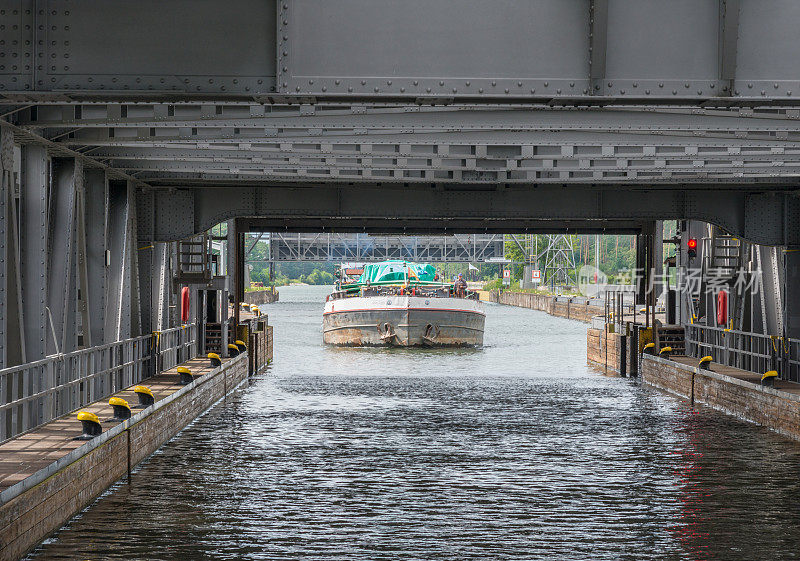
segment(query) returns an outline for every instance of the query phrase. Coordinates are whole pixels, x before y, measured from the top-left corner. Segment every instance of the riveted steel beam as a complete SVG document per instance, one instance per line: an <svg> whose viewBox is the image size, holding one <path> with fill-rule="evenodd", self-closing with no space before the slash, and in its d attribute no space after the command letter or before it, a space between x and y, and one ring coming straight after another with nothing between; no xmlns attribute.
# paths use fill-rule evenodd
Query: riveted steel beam
<svg viewBox="0 0 800 561"><path fill-rule="evenodd" d="M381 261L389 259L405 259L430 262L482 262L488 259L504 257L504 236L496 234L474 234L447 236L381 236L352 233L308 233L274 232L269 237L271 261Z"/></svg>
<svg viewBox="0 0 800 561"><path fill-rule="evenodd" d="M110 5L99 0L41 5L31 0L0 1L0 24L9 32L0 71L0 102L7 103L122 100L149 101L223 100L311 103L334 100L436 104L452 102L499 103L539 102L562 104L651 103L700 104L729 97L728 103L796 103L800 93L796 56L800 43L792 28L800 12L796 1L742 2L738 12L735 74L724 68L726 56L720 57L720 35L728 45L731 8L720 10L720 0L539 0L535 2L464 0L456 5L446 0L394 2L387 0L342 0L337 2L242 0L234 8L217 2L177 0L166 7L154 0ZM604 51L604 66L596 53Z"/></svg>
<svg viewBox="0 0 800 561"><path fill-rule="evenodd" d="M68 129L71 133L57 138L61 144L73 146L85 145L90 141L178 140L182 139L199 140L203 139L322 137L327 135L410 134L414 133L488 131L541 131L630 132L656 133L679 132L695 135L718 133L731 135L786 134L772 139L791 140L800 127L794 113L772 115L760 112L758 116L728 111L689 112L684 110L645 108L637 109L556 109L550 108L516 109L491 108L483 109L466 106L456 110L452 108L439 111L397 111L353 113L331 112L302 116L274 114L270 116L180 119L174 118L139 120L79 121L60 125L56 122L29 122L26 126L36 129L57 126Z"/></svg>
<svg viewBox="0 0 800 561"><path fill-rule="evenodd" d="M255 216L292 229L301 223L315 232L345 227L357 231L363 225L368 232L396 232L426 224L427 232L447 232L450 224L457 224L460 232L533 231L548 220L586 222L596 228L612 228L616 221L635 222L690 218L716 224L746 240L769 245L783 245L797 229L788 218L782 218L784 205L794 198L787 194L771 193L756 194L728 188L662 189L630 189L619 185L602 189L592 186L565 188L555 185L542 185L535 188L482 189L472 188L391 187L379 184L321 188L309 182L302 187L294 186L261 188L225 187L221 188L157 190L154 197L139 196L140 204L152 204L157 213L153 231L139 231L140 240L168 241L187 237L229 218Z"/></svg>
<svg viewBox="0 0 800 561"><path fill-rule="evenodd" d="M38 360L46 356L46 346L48 322L47 305L47 269L48 233L47 204L49 180L49 161L46 150L42 146L28 145L21 149L22 167L19 225L20 233L20 269L25 347L25 354L23 362Z"/></svg>
<svg viewBox="0 0 800 561"><path fill-rule="evenodd" d="M647 119L650 114L693 116L699 129L713 121L708 117L727 118L744 118L741 127L760 119L777 122L798 119L798 110L766 103L756 109L730 108L721 100L720 107L706 106L702 108L670 107L648 105L609 107L564 107L538 104L484 105L455 104L444 106L422 106L410 104L331 104L309 105L233 104L228 103L192 104L165 103L131 104L108 103L57 105L33 105L20 108L13 116L14 122L28 130L57 129L68 132L86 128L106 127L129 128L219 128L228 127L251 128L267 127L278 128L323 128L331 118L337 117L332 126L343 129L342 119L351 122L358 128L383 124L382 119L391 127L390 115L397 122L403 115L414 114L431 129L443 121L446 115L467 115L462 123L466 128L471 114L485 115L488 119L503 114L552 113L559 119L559 114L606 115L612 121L617 115L645 113L638 118ZM61 138L54 132L55 139Z"/></svg>
<svg viewBox="0 0 800 561"><path fill-rule="evenodd" d="M108 214L108 244L111 262L108 268L107 287L107 303L104 332L105 341L115 341L131 337L139 331L137 324L139 320L138 301L135 293L134 276L138 275L136 254L137 250L135 237L132 233L136 223L134 189L130 182L111 181L109 185Z"/></svg>
<svg viewBox="0 0 800 561"><path fill-rule="evenodd" d="M16 184L14 170L13 140L10 131L0 128L0 369L23 363L24 357L24 327L22 321L22 296L20 287L19 264L19 223L17 209ZM7 392L10 388L0 388L0 392Z"/></svg>
<svg viewBox="0 0 800 561"><path fill-rule="evenodd" d="M87 280L85 301L88 310L89 324L84 326L83 334L86 345L99 345L105 342L104 332L106 320L108 267L106 262L108 245L108 218L109 202L108 183L106 172L100 169L85 170L84 181L84 201L85 207L83 219L86 248L86 270ZM114 263L115 256L111 256L111 262Z"/></svg>
<svg viewBox="0 0 800 561"><path fill-rule="evenodd" d="M47 298L49 313L49 319L52 323L53 338L48 338L48 354L72 352L77 349L77 302L78 296L77 273L77 191L82 190L83 172L81 164L74 159L53 159L53 180L50 192L50 214L47 279Z"/></svg>

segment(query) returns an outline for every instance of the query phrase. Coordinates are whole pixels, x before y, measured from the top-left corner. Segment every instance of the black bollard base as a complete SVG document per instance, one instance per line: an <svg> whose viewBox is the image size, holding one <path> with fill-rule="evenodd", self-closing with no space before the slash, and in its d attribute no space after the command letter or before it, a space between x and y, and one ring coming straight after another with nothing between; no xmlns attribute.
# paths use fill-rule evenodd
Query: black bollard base
<svg viewBox="0 0 800 561"><path fill-rule="evenodd" d="M211 360L210 361L212 367L216 367L221 366L222 362L220 357L218 354L214 353L208 353L207 357Z"/></svg>
<svg viewBox="0 0 800 561"><path fill-rule="evenodd" d="M179 385L187 385L193 382L193 378L191 370L185 367L177 367L177 372L179 376Z"/></svg>
<svg viewBox="0 0 800 561"><path fill-rule="evenodd" d="M78 412L77 419L81 422L82 428L82 434L79 436L74 438L73 440L90 440L102 433L102 427L98 417L93 413L84 411Z"/></svg>
<svg viewBox="0 0 800 561"><path fill-rule="evenodd" d="M114 416L105 422L119 422L127 420L131 417L131 410L126 400L116 397L111 397L108 404L113 407Z"/></svg>
<svg viewBox="0 0 800 561"><path fill-rule="evenodd" d="M143 386L135 386L134 391L138 397L139 403L133 407L138 408L145 408L150 406L154 404L155 400L151 390L147 387Z"/></svg>
<svg viewBox="0 0 800 561"><path fill-rule="evenodd" d="M778 377L778 373L774 370L765 372L762 376L761 381L761 385L764 387L775 387L775 382Z"/></svg>

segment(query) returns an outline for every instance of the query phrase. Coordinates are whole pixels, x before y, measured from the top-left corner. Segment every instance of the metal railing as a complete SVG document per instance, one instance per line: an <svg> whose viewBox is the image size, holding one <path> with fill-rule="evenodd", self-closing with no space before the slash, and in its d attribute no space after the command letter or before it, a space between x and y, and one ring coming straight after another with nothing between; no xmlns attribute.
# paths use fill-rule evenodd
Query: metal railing
<svg viewBox="0 0 800 561"><path fill-rule="evenodd" d="M158 351L158 358L157 371L163 371L172 368L196 356L198 352L197 324L189 324L160 332L156 332L152 335L155 339L154 343Z"/></svg>
<svg viewBox="0 0 800 561"><path fill-rule="evenodd" d="M784 338L694 324L685 327L687 355L695 357L711 356L715 362L743 370L762 374L770 370L776 370L781 378L792 381L800 381L800 340Z"/></svg>
<svg viewBox="0 0 800 561"><path fill-rule="evenodd" d="M197 342L197 330L194 324L164 331L159 334L151 334L46 358L38 361L0 370L0 443L117 392L161 371L196 356Z"/></svg>

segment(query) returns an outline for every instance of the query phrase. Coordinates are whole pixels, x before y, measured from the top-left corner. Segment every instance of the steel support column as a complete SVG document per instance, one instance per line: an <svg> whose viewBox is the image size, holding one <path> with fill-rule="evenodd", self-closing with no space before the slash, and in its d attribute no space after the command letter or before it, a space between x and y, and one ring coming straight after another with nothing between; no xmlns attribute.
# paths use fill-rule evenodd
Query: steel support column
<svg viewBox="0 0 800 561"><path fill-rule="evenodd" d="M134 227L135 217L133 186L128 182L114 182L109 183L109 208L108 212L110 261L108 280L108 301L104 335L106 341L115 341L136 335L140 332L138 298L134 293L139 283L134 284L137 267Z"/></svg>
<svg viewBox="0 0 800 561"><path fill-rule="evenodd" d="M85 205L83 226L85 230L86 244L86 260L87 282L85 300L88 311L89 325L84 324L84 345L95 346L105 342L104 334L107 309L107 253L108 223L107 219L108 203L108 183L105 172L101 170L92 169L85 171L84 183Z"/></svg>
<svg viewBox="0 0 800 561"><path fill-rule="evenodd" d="M77 192L83 180L82 164L74 159L60 159L53 159L53 179L50 196L50 214L47 279L48 283L47 299L53 337L48 337L48 354L72 352L77 349L77 297L76 206Z"/></svg>
<svg viewBox="0 0 800 561"><path fill-rule="evenodd" d="M152 299L152 321L150 329L155 330L163 330L172 326L169 322L169 307L171 278L169 256L169 244L165 243L156 243L153 252L153 262ZM143 321L143 328L145 331L149 328Z"/></svg>
<svg viewBox="0 0 800 561"><path fill-rule="evenodd" d="M639 277L637 284L637 289L635 297L635 305L643 305L646 303L647 283L646 281L649 277L646 269L647 265L647 242L646 235L643 233L637 235L635 239L635 268L636 272Z"/></svg>
<svg viewBox="0 0 800 561"><path fill-rule="evenodd" d="M24 331L24 363L45 358L48 320L47 313L47 253L48 223L47 219L48 171L49 160L45 148L37 145L23 145L21 149L22 173L20 200L20 269L22 300L22 315Z"/></svg>
<svg viewBox="0 0 800 561"><path fill-rule="evenodd" d="M240 321L240 304L244 298L244 236L238 220L234 220L233 236L234 244L234 258L235 262L234 283L233 291L234 297L234 324L237 329ZM227 347L225 351L227 354Z"/></svg>
<svg viewBox="0 0 800 561"><path fill-rule="evenodd" d="M759 291L761 325L762 333L768 335L777 335L784 332L784 325L783 316L786 308L783 304L783 296L786 276L780 254L780 248L761 246L756 246L756 265L761 274L761 284Z"/></svg>
<svg viewBox="0 0 800 561"><path fill-rule="evenodd" d="M0 369L20 364L24 361L24 343L22 317L22 308L19 273L18 225L16 205L13 153L13 140L11 131L0 128Z"/></svg>
<svg viewBox="0 0 800 561"><path fill-rule="evenodd" d="M75 228L76 244L78 295L77 305L81 328L78 346L91 347L91 332L95 320L90 314L90 309L88 299L90 295L87 240L85 174L85 170L76 186L76 224Z"/></svg>
<svg viewBox="0 0 800 561"><path fill-rule="evenodd" d="M140 319L142 330L146 332L156 331L154 317L158 314L154 313L153 305L155 301L154 292L158 284L154 278L157 260L155 253L155 249L156 245L167 245L154 243L137 248L137 262L138 266L135 275L138 279L138 284L140 292Z"/></svg>
<svg viewBox="0 0 800 561"><path fill-rule="evenodd" d="M786 337L795 339L800 338L800 249L786 249L784 253L784 335Z"/></svg>
<svg viewBox="0 0 800 561"><path fill-rule="evenodd" d="M659 220L655 222L655 229L653 239L653 286L652 290L656 299L661 295L665 287L663 281L663 237L664 225L663 221ZM665 305L667 303L665 294Z"/></svg>

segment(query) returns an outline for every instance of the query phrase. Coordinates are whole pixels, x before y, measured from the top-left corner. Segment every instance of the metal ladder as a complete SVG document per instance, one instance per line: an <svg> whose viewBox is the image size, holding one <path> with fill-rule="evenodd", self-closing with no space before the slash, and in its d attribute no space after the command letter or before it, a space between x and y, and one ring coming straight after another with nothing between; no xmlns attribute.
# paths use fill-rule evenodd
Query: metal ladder
<svg viewBox="0 0 800 561"><path fill-rule="evenodd" d="M723 233L716 227L712 229L709 268L714 270L719 276L730 280L735 278L742 265L743 249L743 245L740 240L726 233Z"/></svg>
<svg viewBox="0 0 800 561"><path fill-rule="evenodd" d="M722 284L726 285L733 302L729 323L734 329L741 329L744 315L744 298L736 297L734 287L739 273L745 261L749 258L750 246L715 226L711 226L710 239L708 238L707 253L704 259L702 295L701 299L705 300L709 279L713 276L718 286ZM703 303L699 307L704 310L707 306Z"/></svg>
<svg viewBox="0 0 800 561"><path fill-rule="evenodd" d="M175 279L176 284L207 283L212 279L211 262L208 235L205 233L183 240L176 242L177 265Z"/></svg>

